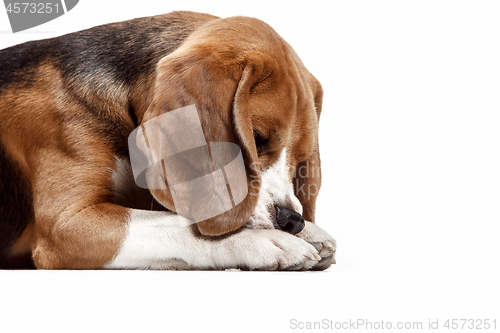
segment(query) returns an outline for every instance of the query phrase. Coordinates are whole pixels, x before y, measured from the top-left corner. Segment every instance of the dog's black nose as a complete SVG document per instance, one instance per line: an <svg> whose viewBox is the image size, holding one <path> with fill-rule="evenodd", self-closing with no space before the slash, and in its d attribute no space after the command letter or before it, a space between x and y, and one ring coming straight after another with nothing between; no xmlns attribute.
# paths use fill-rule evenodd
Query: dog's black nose
<svg viewBox="0 0 500 333"><path fill-rule="evenodd" d="M296 234L300 232L304 228L305 224L303 217L298 213L292 210L279 206L275 206L276 212L276 219L278 226L280 230L285 231L292 234Z"/></svg>

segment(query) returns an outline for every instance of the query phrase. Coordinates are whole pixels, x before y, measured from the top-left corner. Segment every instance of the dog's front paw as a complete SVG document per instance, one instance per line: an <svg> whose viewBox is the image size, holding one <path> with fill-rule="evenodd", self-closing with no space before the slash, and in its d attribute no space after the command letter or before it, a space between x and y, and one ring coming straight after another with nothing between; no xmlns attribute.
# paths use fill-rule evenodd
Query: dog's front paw
<svg viewBox="0 0 500 333"><path fill-rule="evenodd" d="M238 262L237 268L256 270L309 270L321 260L317 250L310 244L290 234L277 230L270 230L244 229L239 233L232 236L232 254Z"/></svg>
<svg viewBox="0 0 500 333"><path fill-rule="evenodd" d="M296 236L314 246L318 252L321 259L316 265L312 267L312 270L324 270L336 263L335 257L336 249L336 241L325 231L313 223L306 221L304 229L300 233L296 234Z"/></svg>

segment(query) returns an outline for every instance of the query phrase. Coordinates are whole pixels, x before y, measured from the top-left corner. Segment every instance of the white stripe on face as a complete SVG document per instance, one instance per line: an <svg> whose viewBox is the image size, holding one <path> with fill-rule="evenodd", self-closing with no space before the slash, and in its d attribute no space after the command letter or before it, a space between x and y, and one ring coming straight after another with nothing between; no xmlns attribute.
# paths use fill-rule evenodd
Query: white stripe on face
<svg viewBox="0 0 500 333"><path fill-rule="evenodd" d="M275 163L261 172L261 186L257 205L246 226L253 228L259 228L270 229L274 228L270 211L275 209L274 205L282 205L302 214L302 206L300 202L297 198L294 193L292 181L288 172L287 155L286 149L283 149Z"/></svg>

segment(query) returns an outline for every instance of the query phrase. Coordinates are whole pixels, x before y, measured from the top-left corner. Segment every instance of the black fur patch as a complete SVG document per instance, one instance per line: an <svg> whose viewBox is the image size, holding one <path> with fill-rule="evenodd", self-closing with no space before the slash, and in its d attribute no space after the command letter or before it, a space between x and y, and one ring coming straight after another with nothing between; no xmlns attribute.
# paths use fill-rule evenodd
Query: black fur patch
<svg viewBox="0 0 500 333"><path fill-rule="evenodd" d="M141 74L151 74L155 69L158 60L174 51L182 42L199 25L183 16L183 12L174 12L166 15L135 19L123 22L104 25L50 39L29 42L7 48L0 51L0 93L9 83L18 82L26 84L33 79L31 74L43 60L50 59L51 63L59 67L64 77L77 84L99 82L105 75L108 82L113 81L128 86L134 83Z"/></svg>
<svg viewBox="0 0 500 333"><path fill-rule="evenodd" d="M40 62L47 57L47 50L50 49L51 41L49 40L43 40L39 41L34 41L25 43L7 48L0 51L0 94L3 89L13 82L23 82L24 85L29 85L33 78L32 73Z"/></svg>
<svg viewBox="0 0 500 333"><path fill-rule="evenodd" d="M75 75L88 77L94 75L109 75L116 82L127 84L133 83L141 74L151 73L154 69L158 60L175 50L179 45L193 30L188 28L188 23L178 20L174 20L169 14L169 19L165 20L163 16L137 19L113 24L104 25L62 36L57 39L57 59L63 72Z"/></svg>

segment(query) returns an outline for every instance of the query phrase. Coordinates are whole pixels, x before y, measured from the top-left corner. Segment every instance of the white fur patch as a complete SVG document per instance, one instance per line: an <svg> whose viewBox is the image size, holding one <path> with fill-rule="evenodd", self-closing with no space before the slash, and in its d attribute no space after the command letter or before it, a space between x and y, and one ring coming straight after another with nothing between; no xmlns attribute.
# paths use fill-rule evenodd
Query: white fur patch
<svg viewBox="0 0 500 333"><path fill-rule="evenodd" d="M163 212L136 210L131 210L127 235L117 255L105 268L174 269L220 269L235 268L262 269L308 269L317 263L320 259L316 249L304 240L287 233L277 230L260 230L244 229L223 239L213 240L195 235L192 228L188 226L181 226L183 218L171 212Z"/></svg>
<svg viewBox="0 0 500 333"><path fill-rule="evenodd" d="M295 211L302 215L302 205L294 193L293 185L288 173L287 154L286 149L283 149L280 155L273 165L262 171L261 178L261 186L256 208L247 222L246 226L250 228L261 229L270 229L274 228L268 209L274 209L274 205L287 205Z"/></svg>
<svg viewBox="0 0 500 333"><path fill-rule="evenodd" d="M180 227L179 219L183 218L174 213L166 212L135 210L131 210L131 213L128 226L128 233L123 243L119 252L112 262L105 266L105 268L143 268L160 267L172 259L177 259L182 257L183 247L179 244L189 234L188 229Z"/></svg>

